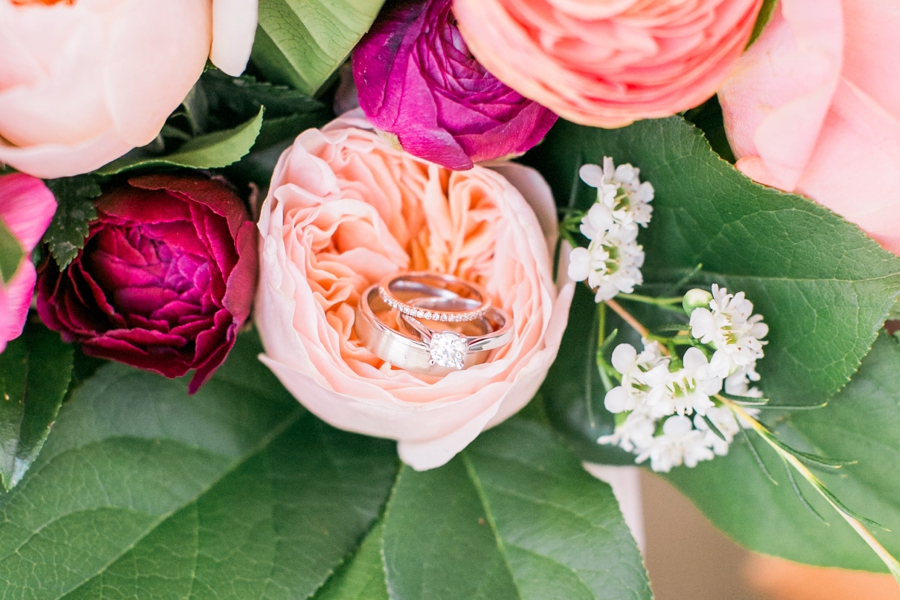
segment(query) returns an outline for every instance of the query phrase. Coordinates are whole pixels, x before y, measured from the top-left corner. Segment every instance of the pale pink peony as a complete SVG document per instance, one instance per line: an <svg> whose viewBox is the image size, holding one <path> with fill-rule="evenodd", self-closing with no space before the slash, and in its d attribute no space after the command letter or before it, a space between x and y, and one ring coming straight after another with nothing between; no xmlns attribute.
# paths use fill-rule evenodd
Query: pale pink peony
<svg viewBox="0 0 900 600"><path fill-rule="evenodd" d="M523 0L454 0L453 9L465 40L475 57L497 78L526 97L540 103L570 121L590 126L621 127L639 119L665 117L700 104L714 93L746 45L763 0Z"/></svg>
<svg viewBox="0 0 900 600"><path fill-rule="evenodd" d="M554 203L548 186L535 171L513 163L493 170L478 166L463 172L454 172L396 149L372 131L358 110L320 129L303 132L279 160L260 219L261 243L261 277L254 316L266 351L260 358L307 408L327 422L342 429L398 440L400 457L416 469L430 469L446 463L480 433L521 409L533 397L557 354L575 284L554 285L552 257L557 231ZM353 330L355 308L363 291L385 275L407 269L447 272L481 283L514 320L515 338L486 363L436 379L387 366L359 343Z"/></svg>
<svg viewBox="0 0 900 600"><path fill-rule="evenodd" d="M887 249L900 254L900 60L900 7L890 0L782 0L759 40L741 58L719 92L728 136L738 161L737 167L755 180L780 189L804 194L860 226Z"/></svg>
<svg viewBox="0 0 900 600"><path fill-rule="evenodd" d="M20 263L11 280L6 285L0 279L0 353L5 349L7 342L18 337L22 332L32 298L36 280L36 271L29 254L39 242L50 223L57 206L55 197L42 181L28 175L16 173L0 177L0 220L18 241L26 255Z"/></svg>
<svg viewBox="0 0 900 600"><path fill-rule="evenodd" d="M238 75L246 65L255 32L257 0L0 0L0 162L45 179L86 173L155 138L169 114L180 104L201 74L209 56L227 73Z"/></svg>

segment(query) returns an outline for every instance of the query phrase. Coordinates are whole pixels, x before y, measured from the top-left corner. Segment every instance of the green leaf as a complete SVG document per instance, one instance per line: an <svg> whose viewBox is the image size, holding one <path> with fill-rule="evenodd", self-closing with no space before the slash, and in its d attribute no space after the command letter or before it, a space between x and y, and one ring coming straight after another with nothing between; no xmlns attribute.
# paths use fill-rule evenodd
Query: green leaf
<svg viewBox="0 0 900 600"><path fill-rule="evenodd" d="M1 218L0 221L0 278L4 284L9 282L18 269L18 267L25 255L25 252L18 240L8 228Z"/></svg>
<svg viewBox="0 0 900 600"><path fill-rule="evenodd" d="M379 522L372 529L360 546L352 561L342 567L325 585L315 596L315 600L389 600L390 598L385 579L381 553L384 531L383 523Z"/></svg>
<svg viewBox="0 0 900 600"><path fill-rule="evenodd" d="M142 598L305 598L311 596L354 548L379 515L396 473L396 457L393 443L332 430L300 407L256 357L262 348L254 336L244 334L217 375L194 396L186 395L186 379L173 381L115 364L104 366L64 406L41 455L17 488L0 500L0 597L87 599Z"/></svg>
<svg viewBox="0 0 900 600"><path fill-rule="evenodd" d="M594 300L594 294L583 285L579 285L576 290L561 347L565 349L559 353L541 389L541 395L531 402L543 402L545 411L554 427L581 458L597 463L628 465L634 463L634 456L615 446L599 445L595 442L600 436L611 434L615 427L615 417L604 408L605 389L598 371L596 360L598 329L597 305ZM619 335L615 345L626 341L625 336ZM618 330L627 334L629 330L626 325ZM607 325L607 333L613 328Z"/></svg>
<svg viewBox="0 0 900 600"><path fill-rule="evenodd" d="M96 209L93 199L98 197L102 192L100 186L91 175L81 175L73 177L45 181L48 187L53 193L58 205L50 225L44 235L43 241L48 244L51 253L62 271L77 255L84 245L84 241L89 232L89 222L97 217Z"/></svg>
<svg viewBox="0 0 900 600"><path fill-rule="evenodd" d="M259 25L253 48L252 61L269 80L279 84L289 85L309 95L315 94L328 80L371 26L384 0L259 0Z"/></svg>
<svg viewBox="0 0 900 600"><path fill-rule="evenodd" d="M481 435L469 448L440 469L420 473L403 466L386 510L383 548L387 585L394 600L411 600L422 598L502 600L506 598L548 599L553 598L590 599L651 598L643 563L610 488L587 474L573 455L557 443L545 427L521 420L515 420Z"/></svg>
<svg viewBox="0 0 900 600"><path fill-rule="evenodd" d="M796 496L773 451L757 437L754 444L780 485L772 485L761 472L744 440L733 443L728 455L701 464L694 469L678 468L666 476L700 508L713 523L741 544L758 551L810 564L885 572L885 566L833 509L801 478L795 477L807 501L831 526L826 526L807 510ZM900 555L900 479L896 475L900 470L900 347L888 335L882 335L849 385L820 410L793 414L779 425L777 434L795 448L799 446L822 456L857 460L857 464L844 466L836 473L821 472L817 474L834 494L850 509L889 528L891 533L873 529L872 533L895 556Z"/></svg>
<svg viewBox="0 0 900 600"><path fill-rule="evenodd" d="M694 281L703 285L718 283L735 292L743 290L770 327L764 358L758 363L762 389L774 404L819 404L844 386L868 351L900 289L900 259L882 249L855 226L805 198L755 184L714 153L700 132L678 116L668 119L639 122L623 129L601 130L560 122L527 160L540 167L560 203L568 199L576 182L575 196L582 210L595 200L596 191L580 182L574 174L582 163L601 163L604 156L612 156L617 164L630 163L641 169L641 178L655 186L653 221L640 238L647 254L643 272L647 284L672 284L701 264ZM565 346L561 356L581 350Z"/></svg>
<svg viewBox="0 0 900 600"><path fill-rule="evenodd" d="M226 112L246 118L256 114L264 105L268 119L275 117L287 117L292 115L313 113L327 108L324 104L304 93L292 88L259 81L247 74L237 78L231 77L216 69L208 69L200 79L212 111L217 112Z"/></svg>
<svg viewBox="0 0 900 600"><path fill-rule="evenodd" d="M260 108L255 117L237 127L196 137L187 142L175 153L164 156L149 156L139 148L96 171L99 175L113 175L140 168L162 167L167 166L200 169L222 168L236 162L249 152L253 146L262 126L264 109Z"/></svg>
<svg viewBox="0 0 900 600"><path fill-rule="evenodd" d="M61 405L70 381L73 364L73 351L71 346L62 342L58 335L40 326L33 326L28 324L23 335L9 343L5 351L0 354L0 475L4 489L10 489L17 484L39 454Z"/></svg>
<svg viewBox="0 0 900 600"><path fill-rule="evenodd" d="M229 167L226 174L232 182L243 180L251 181L262 187L267 186L271 179L273 171L281 155L287 147L291 145L299 134L307 129L324 125L329 119L325 118L323 110L315 113L302 114L265 120L261 131L251 152L245 156L237 163Z"/></svg>

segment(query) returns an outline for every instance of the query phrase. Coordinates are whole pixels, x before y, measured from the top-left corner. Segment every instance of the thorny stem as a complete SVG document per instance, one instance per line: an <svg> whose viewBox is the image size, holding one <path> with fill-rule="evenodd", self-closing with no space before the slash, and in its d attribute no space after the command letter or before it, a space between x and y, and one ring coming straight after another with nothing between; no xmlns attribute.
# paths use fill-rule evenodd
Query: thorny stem
<svg viewBox="0 0 900 600"><path fill-rule="evenodd" d="M789 463L828 503L855 531L860 537L876 554L883 562L900 585L900 562L889 552L885 548L863 524L832 499L833 495L827 491L825 484L802 463L798 457L784 449L774 441L772 432L748 413L738 404L718 393L715 398L751 427L781 458ZM648 337L649 331L635 317L613 300L609 300L605 303L644 338ZM664 353L669 354L665 347L661 347Z"/></svg>

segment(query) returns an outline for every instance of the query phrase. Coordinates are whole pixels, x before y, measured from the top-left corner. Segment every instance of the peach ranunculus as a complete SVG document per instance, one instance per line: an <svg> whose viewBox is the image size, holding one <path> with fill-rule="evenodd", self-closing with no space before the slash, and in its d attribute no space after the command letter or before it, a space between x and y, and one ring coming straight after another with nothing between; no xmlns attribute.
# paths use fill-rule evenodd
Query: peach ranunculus
<svg viewBox="0 0 900 600"><path fill-rule="evenodd" d="M566 119L588 126L621 127L639 119L665 117L695 106L712 96L746 45L763 0L507 0L454 0L454 12L463 36L474 56L496 77L521 94L545 106Z"/></svg>
<svg viewBox="0 0 900 600"><path fill-rule="evenodd" d="M728 138L738 160L737 167L756 181L787 191L802 193L860 226L887 249L900 254L900 57L900 9L894 0L781 0L763 34L739 61L719 92Z"/></svg>
<svg viewBox="0 0 900 600"><path fill-rule="evenodd" d="M257 0L0 0L0 162L41 178L70 176L91 171L135 148L152 142L170 113L177 108L201 74L208 57L227 73L237 75L246 67L256 28Z"/></svg>
<svg viewBox="0 0 900 600"><path fill-rule="evenodd" d="M511 163L493 170L479 166L457 173L396 149L373 131L360 111L351 112L322 129L303 132L279 160L261 216L261 277L254 316L266 351L261 358L300 402L325 421L342 429L398 440L400 457L416 469L430 469L446 463L486 428L503 421L524 406L536 392L558 351L575 285L566 280L558 288L553 279L552 255L557 233L555 209L549 188L536 171ZM485 363L438 378L418 375L384 364L359 343L354 332L355 308L363 291L386 275L405 270L428 270L449 273L480 283L514 321L514 339Z"/></svg>
<svg viewBox="0 0 900 600"><path fill-rule="evenodd" d="M51 221L58 205L53 194L41 180L22 173L0 176L0 222L13 236L25 255L7 283L0 280L0 353L5 349L7 342L21 335L32 299L36 281L36 269L32 263L30 254L40 241Z"/></svg>

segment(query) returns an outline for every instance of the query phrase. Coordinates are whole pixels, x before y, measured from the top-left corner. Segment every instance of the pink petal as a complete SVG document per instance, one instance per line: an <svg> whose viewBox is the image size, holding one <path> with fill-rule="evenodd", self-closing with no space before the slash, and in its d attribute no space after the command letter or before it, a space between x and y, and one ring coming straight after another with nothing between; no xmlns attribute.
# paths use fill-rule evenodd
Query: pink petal
<svg viewBox="0 0 900 600"><path fill-rule="evenodd" d="M213 0L212 43L210 59L218 68L227 74L235 77L241 75L247 66L256 32L258 12L258 0Z"/></svg>
<svg viewBox="0 0 900 600"><path fill-rule="evenodd" d="M25 250L30 253L40 240L50 223L57 207L56 200L52 193L41 180L24 174L16 173L0 177L0 218L6 226L16 237Z"/></svg>
<svg viewBox="0 0 900 600"><path fill-rule="evenodd" d="M719 92L729 139L737 156L759 156L779 188L791 191L794 187L810 158L839 79L844 43L840 0L785 0L778 5L764 33L739 61Z"/></svg>
<svg viewBox="0 0 900 600"><path fill-rule="evenodd" d="M10 282L5 287L0 281L0 353L4 350L7 342L18 337L22 332L31 302L36 279L36 271L30 260L25 260L20 265L18 270Z"/></svg>
<svg viewBox="0 0 900 600"><path fill-rule="evenodd" d="M887 112L862 90L854 87L845 81L839 86L812 157L797 186L797 191L812 198L859 226L889 251L900 254L900 144L900 124L897 117ZM860 183L864 183L864 195L860 195Z"/></svg>
<svg viewBox="0 0 900 600"><path fill-rule="evenodd" d="M142 146L152 141L171 112L176 109L201 75L209 53L211 36L211 11L208 0L130 0L111 29L106 72L105 92L110 113L120 136L134 146Z"/></svg>
<svg viewBox="0 0 900 600"><path fill-rule="evenodd" d="M122 139L115 131L109 130L102 132L95 137L76 144L42 144L24 147L13 146L6 143L0 137L0 163L6 163L21 171L34 176L48 179L78 175L92 171L123 155L135 146Z"/></svg>

